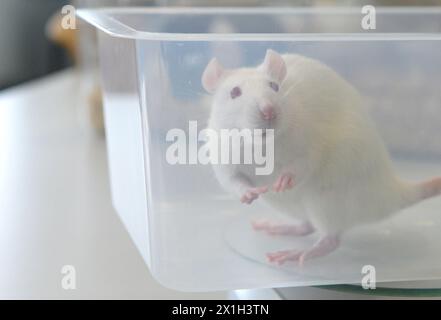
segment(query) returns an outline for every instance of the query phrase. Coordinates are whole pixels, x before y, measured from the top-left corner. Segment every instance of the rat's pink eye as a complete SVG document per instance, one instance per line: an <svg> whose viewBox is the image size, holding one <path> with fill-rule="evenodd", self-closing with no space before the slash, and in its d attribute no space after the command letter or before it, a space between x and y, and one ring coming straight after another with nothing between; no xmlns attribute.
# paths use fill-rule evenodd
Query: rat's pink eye
<svg viewBox="0 0 441 320"><path fill-rule="evenodd" d="M231 98L234 99L240 96L241 96L242 93L240 88L236 86L236 87L233 88L230 93Z"/></svg>
<svg viewBox="0 0 441 320"><path fill-rule="evenodd" d="M278 84L274 82L270 82L269 85L275 92L278 92L279 90L279 86Z"/></svg>

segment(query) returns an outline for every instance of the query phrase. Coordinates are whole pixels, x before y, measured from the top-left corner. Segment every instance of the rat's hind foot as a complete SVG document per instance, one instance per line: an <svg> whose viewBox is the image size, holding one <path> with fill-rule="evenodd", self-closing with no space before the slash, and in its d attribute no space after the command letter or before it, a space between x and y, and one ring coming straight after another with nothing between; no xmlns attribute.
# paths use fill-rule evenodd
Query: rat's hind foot
<svg viewBox="0 0 441 320"><path fill-rule="evenodd" d="M256 188L251 188L246 191L242 196L240 200L243 203L250 204L259 197L259 195L267 192L268 191L268 187L254 187Z"/></svg>
<svg viewBox="0 0 441 320"><path fill-rule="evenodd" d="M275 263L279 265L283 264L287 261L297 261L302 252L298 250L283 250L281 251L267 253L266 257L270 263Z"/></svg>
<svg viewBox="0 0 441 320"><path fill-rule="evenodd" d="M281 265L288 261L292 261L297 262L301 267L305 261L310 259L324 256L332 252L337 249L340 243L339 235L330 235L320 238L319 240L312 248L305 250L285 250L266 254L269 262L274 263Z"/></svg>
<svg viewBox="0 0 441 320"><path fill-rule="evenodd" d="M273 185L273 188L275 192L280 192L291 189L294 185L294 177L292 174L288 173L283 173L285 174L280 175L276 181Z"/></svg>
<svg viewBox="0 0 441 320"><path fill-rule="evenodd" d="M266 219L262 219L258 220L255 220L251 222L253 229L257 231L262 231L270 235L278 235L301 236L305 236L310 234L314 232L314 228L309 222L305 221L301 223L297 224L290 224L276 223Z"/></svg>

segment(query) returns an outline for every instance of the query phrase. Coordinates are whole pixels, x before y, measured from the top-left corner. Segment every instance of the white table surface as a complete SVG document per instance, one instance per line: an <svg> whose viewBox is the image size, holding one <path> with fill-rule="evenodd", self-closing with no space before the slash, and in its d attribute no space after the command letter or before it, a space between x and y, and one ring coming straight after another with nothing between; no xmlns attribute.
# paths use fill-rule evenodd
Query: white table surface
<svg viewBox="0 0 441 320"><path fill-rule="evenodd" d="M121 298L160 299L220 299L228 297L225 292L209 293L183 293L164 288L153 279L114 211L111 205L104 139L81 128L78 118L78 101L79 77L70 70L14 88L0 92L0 298L37 299ZM61 283L62 277L61 270L64 265L74 265L76 272L76 290L63 290Z"/></svg>

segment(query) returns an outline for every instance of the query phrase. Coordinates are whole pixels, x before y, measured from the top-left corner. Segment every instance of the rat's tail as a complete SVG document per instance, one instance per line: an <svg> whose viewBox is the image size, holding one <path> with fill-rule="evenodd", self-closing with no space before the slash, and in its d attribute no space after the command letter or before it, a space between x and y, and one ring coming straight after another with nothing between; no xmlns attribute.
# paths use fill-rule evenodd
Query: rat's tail
<svg viewBox="0 0 441 320"><path fill-rule="evenodd" d="M419 202L436 196L441 195L441 177L437 177L419 183L410 185L406 183L405 192L405 202L403 207L410 206Z"/></svg>
<svg viewBox="0 0 441 320"><path fill-rule="evenodd" d="M419 188L420 200L424 200L435 196L441 195L441 177L438 177L431 179L418 184L417 185L418 190Z"/></svg>

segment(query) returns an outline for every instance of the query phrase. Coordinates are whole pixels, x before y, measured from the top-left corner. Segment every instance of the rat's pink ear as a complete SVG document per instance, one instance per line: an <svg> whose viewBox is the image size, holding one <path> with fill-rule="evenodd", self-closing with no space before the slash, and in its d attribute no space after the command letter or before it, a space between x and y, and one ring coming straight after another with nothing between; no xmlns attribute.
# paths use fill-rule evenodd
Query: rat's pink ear
<svg viewBox="0 0 441 320"><path fill-rule="evenodd" d="M225 71L224 67L220 64L216 58L213 58L208 64L205 69L202 76L202 84L205 90L210 93L214 93L214 92L218 86L221 79Z"/></svg>
<svg viewBox="0 0 441 320"><path fill-rule="evenodd" d="M271 78L278 81L278 82L282 82L286 76L287 70L285 62L282 56L278 53L270 49L268 49L263 63L261 67Z"/></svg>

